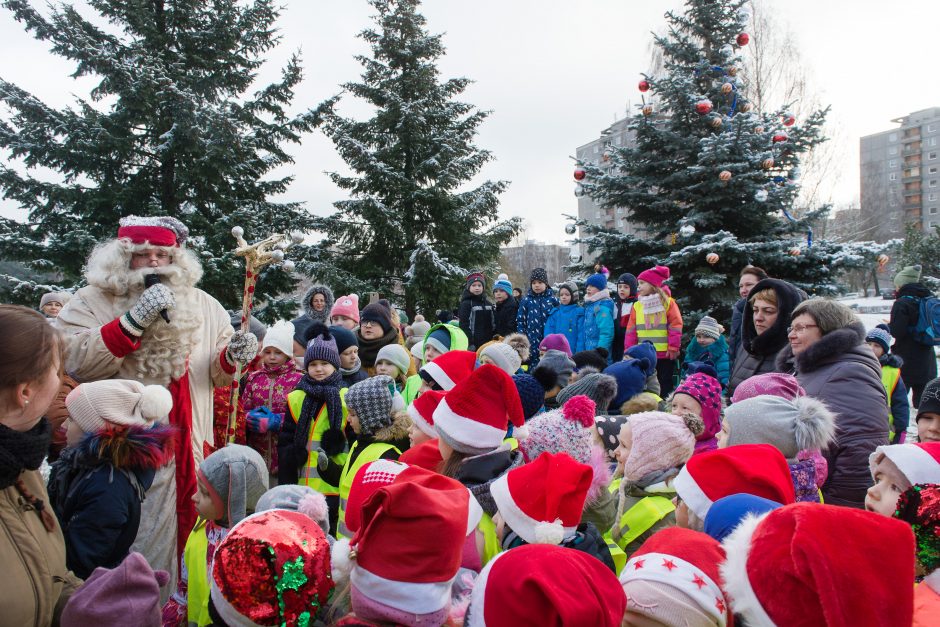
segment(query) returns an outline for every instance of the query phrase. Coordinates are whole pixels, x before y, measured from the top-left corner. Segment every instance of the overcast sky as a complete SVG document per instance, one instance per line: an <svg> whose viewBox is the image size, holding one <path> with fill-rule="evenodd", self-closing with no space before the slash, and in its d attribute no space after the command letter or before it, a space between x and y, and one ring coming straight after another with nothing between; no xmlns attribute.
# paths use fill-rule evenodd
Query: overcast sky
<svg viewBox="0 0 940 627"><path fill-rule="evenodd" d="M432 32L443 33L447 53L440 63L442 77L465 76L475 80L462 99L494 112L481 128L477 144L493 152L495 159L484 168L481 177L512 181L502 199L501 212L506 216L521 216L527 223L529 237L559 244L565 239L563 213L576 214L571 158L577 146L589 142L615 119L623 116L629 99L636 103L638 74L646 69L651 30L662 28L664 11L682 8L683 2L662 0L471 0L426 0L422 10ZM832 104L832 117L843 137L841 175L830 183L832 200L838 205L854 202L858 196L858 137L892 128L890 120L912 111L940 105L937 43L940 30L940 3L935 0L773 0L773 6L797 36L822 102ZM311 106L337 92L339 83L358 79L361 68L352 55L368 51L356 34L370 25L371 7L363 0L283 0L282 44L272 55L263 75L271 78L292 50L302 49L306 78L297 95L297 106ZM47 46L32 39L4 10L0 9L0 57L3 77L27 89L51 105L62 106L75 94L85 94L90 83L70 80L71 64L48 53ZM294 149L296 181L286 198L305 201L312 212L329 213L333 202L344 197L323 172L344 168L327 138L315 133ZM351 100L341 105L343 114L364 114L365 108Z"/></svg>

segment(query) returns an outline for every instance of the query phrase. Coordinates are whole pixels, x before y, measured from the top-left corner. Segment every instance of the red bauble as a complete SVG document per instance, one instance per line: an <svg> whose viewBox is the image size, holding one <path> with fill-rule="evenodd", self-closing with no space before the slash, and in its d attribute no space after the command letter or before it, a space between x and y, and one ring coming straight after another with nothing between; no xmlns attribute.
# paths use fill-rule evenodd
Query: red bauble
<svg viewBox="0 0 940 627"><path fill-rule="evenodd" d="M793 115L789 114L785 114L783 121L783 124L788 127L794 125L795 121L795 117Z"/></svg>
<svg viewBox="0 0 940 627"><path fill-rule="evenodd" d="M764 159L762 163L762 167L765 169L771 169L774 165L774 159L770 157Z"/></svg>
<svg viewBox="0 0 940 627"><path fill-rule="evenodd" d="M772 139L773 143L779 143L788 141L788 136L786 132L781 131L773 135Z"/></svg>
<svg viewBox="0 0 940 627"><path fill-rule="evenodd" d="M719 254L712 252L706 255L706 261L711 265L716 264L720 259Z"/></svg>
<svg viewBox="0 0 940 627"><path fill-rule="evenodd" d="M696 112L700 115L705 115L711 112L713 108L713 104L709 99L704 99L699 101L695 104L695 108Z"/></svg>
<svg viewBox="0 0 940 627"><path fill-rule="evenodd" d="M750 40L750 36L746 33L742 33L737 36L736 42L738 46L746 46Z"/></svg>
<svg viewBox="0 0 940 627"><path fill-rule="evenodd" d="M721 87L720 89L721 93L725 95L730 94L733 89L733 85L729 82L730 83L724 83Z"/></svg>
<svg viewBox="0 0 940 627"><path fill-rule="evenodd" d="M725 182L729 181L732 177L732 173L729 171L725 170L721 172L720 171L719 178L721 181Z"/></svg>
<svg viewBox="0 0 940 627"><path fill-rule="evenodd" d="M574 178L576 181L580 181L584 179L586 175L586 173L584 169L578 168L574 170Z"/></svg>
<svg viewBox="0 0 940 627"><path fill-rule="evenodd" d="M638 88L640 92L647 92L650 88L650 83L646 80L641 80L638 85Z"/></svg>

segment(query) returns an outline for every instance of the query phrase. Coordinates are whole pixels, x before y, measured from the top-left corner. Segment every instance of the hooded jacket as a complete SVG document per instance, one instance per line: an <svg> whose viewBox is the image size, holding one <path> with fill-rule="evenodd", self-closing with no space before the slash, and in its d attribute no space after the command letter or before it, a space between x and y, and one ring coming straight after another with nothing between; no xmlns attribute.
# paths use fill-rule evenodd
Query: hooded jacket
<svg viewBox="0 0 940 627"><path fill-rule="evenodd" d="M618 286L622 281L630 286L630 292L631 296L626 299L621 299L618 292L614 300L615 308L614 331L614 338L611 350L611 364L621 360L624 354L624 341L626 328L633 305L637 299L638 282L634 276L629 273L618 278ZM625 278L625 282L620 280Z"/></svg>
<svg viewBox="0 0 940 627"><path fill-rule="evenodd" d="M790 317L795 307L805 299L805 293L789 283L778 279L764 279L756 284L750 294L755 294L765 289L773 289L776 294L778 314L774 324L762 333L758 335L753 320L753 308L750 302L746 302L744 307L741 334L741 344L735 357L728 383L727 391L729 398L741 382L757 374L779 371L776 360L778 354L788 343L786 330L790 323Z"/></svg>
<svg viewBox="0 0 940 627"><path fill-rule="evenodd" d="M518 301L511 293L503 302L495 304L495 327L494 334L503 337L516 332L517 328Z"/></svg>
<svg viewBox="0 0 940 627"><path fill-rule="evenodd" d="M615 305L605 288L595 300L590 301L590 296L586 297L583 307L584 311L584 320L579 340L579 350L590 350L601 347L610 352L614 336L614 330L617 323L615 316Z"/></svg>
<svg viewBox="0 0 940 627"><path fill-rule="evenodd" d="M537 294L530 288L528 293L522 300L519 305L517 317L517 330L527 336L533 349L530 355L530 367L534 368L538 363L539 357L537 349L544 336L544 327L549 315L554 308L559 306L559 302L552 288L547 286L542 294Z"/></svg>
<svg viewBox="0 0 940 627"><path fill-rule="evenodd" d="M318 321L328 326L329 324L330 312L334 303L334 296L330 288L324 285L313 285L306 292L301 302L301 308L302 314L298 317L291 321L294 325L295 329L295 337L301 337L306 329L314 322ZM322 294L326 300L323 312L314 311L311 300L315 294Z"/></svg>
<svg viewBox="0 0 940 627"><path fill-rule="evenodd" d="M485 291L479 295L475 295L465 288L463 292L458 310L459 325L469 339L470 350L474 350L483 344L493 339L496 323L496 306L487 299Z"/></svg>
<svg viewBox="0 0 940 627"><path fill-rule="evenodd" d="M553 334L561 334L565 336L573 353L583 350L579 347L584 321L584 309L576 303L571 303L567 305L560 305L550 311L543 328L543 337Z"/></svg>
<svg viewBox="0 0 940 627"><path fill-rule="evenodd" d="M919 299L932 296L930 290L920 283L912 283L904 286L897 291L896 299L891 310L889 327L891 335L896 339L891 351L901 357L904 363L901 369L901 375L907 385L913 387L921 387L931 380L937 377L938 372L936 355L933 347L927 346L916 341L911 334L919 319Z"/></svg>
<svg viewBox="0 0 940 627"><path fill-rule="evenodd" d="M828 463L828 477L822 488L825 503L860 508L864 506L865 493L872 483L869 467L869 456L879 446L888 444L888 407L886 394L881 381L881 367L871 350L865 343L866 330L860 321L826 334L795 357L788 344L780 353L777 359L778 372L794 373L807 395L823 402L836 416L836 432L834 440L823 454Z"/></svg>
<svg viewBox="0 0 940 627"><path fill-rule="evenodd" d="M49 483L50 502L62 528L65 539L67 567L80 577L87 578L97 567L114 568L127 556L138 531L142 502L153 481L157 469L165 465L172 455L174 429L163 426L148 428L132 426L128 428L111 428L85 436L76 447L65 449L52 467Z"/></svg>

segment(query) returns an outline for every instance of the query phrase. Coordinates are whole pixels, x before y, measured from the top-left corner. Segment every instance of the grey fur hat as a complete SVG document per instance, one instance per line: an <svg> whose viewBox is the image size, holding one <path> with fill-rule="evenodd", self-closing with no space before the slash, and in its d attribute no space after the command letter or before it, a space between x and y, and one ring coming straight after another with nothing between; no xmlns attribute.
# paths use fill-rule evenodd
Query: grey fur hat
<svg viewBox="0 0 940 627"><path fill-rule="evenodd" d="M835 416L822 402L810 397L800 397L792 401L778 396L763 395L750 398L733 404L725 410L724 420L728 433L728 446L743 444L770 444L779 450L791 462L795 461L799 451L809 449L823 449L833 439L835 431Z"/></svg>

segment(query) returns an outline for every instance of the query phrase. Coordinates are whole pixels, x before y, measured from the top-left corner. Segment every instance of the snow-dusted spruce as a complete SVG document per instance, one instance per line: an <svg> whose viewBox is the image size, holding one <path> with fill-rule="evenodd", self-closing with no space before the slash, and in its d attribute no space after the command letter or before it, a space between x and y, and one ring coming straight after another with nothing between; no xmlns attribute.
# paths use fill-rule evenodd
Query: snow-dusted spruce
<svg viewBox="0 0 940 627"><path fill-rule="evenodd" d="M101 0L86 7L7 0L2 4L33 36L50 44L52 52L75 63L74 77L92 77L97 81L87 98L77 97L74 106L54 110L14 84L0 80L0 101L11 113L0 121L0 148L12 156L11 163L0 165L0 191L29 212L27 224L0 218L0 258L24 261L42 272L61 272L63 286L75 285L91 246L111 236L120 216L154 214L179 217L190 226L192 247L200 252L205 274L200 286L231 308L240 303L241 268L231 254L231 227L242 224L251 240L274 231L289 232L310 226L300 203L274 203L268 199L288 189L292 176L271 176L277 168L293 161L285 148L316 127L333 100L294 116L287 112L302 74L299 56L290 57L279 80L251 94L259 67L279 39L274 26L280 12L274 0L253 0L249 2L195 0L190 2ZM258 283L257 300L268 301L294 286L287 273L273 272ZM15 284L18 301L38 302L21 284ZM37 165L56 171L51 179L35 172ZM72 91L75 87L62 82L62 90Z"/></svg>
<svg viewBox="0 0 940 627"><path fill-rule="evenodd" d="M427 34L417 0L374 0L376 27L359 35L371 45L371 55L357 57L364 68L360 82L344 84L345 91L375 107L374 117L360 121L331 114L323 128L354 174L330 174L334 182L349 193L349 199L335 203L335 214L316 221L316 229L326 234L323 248L329 248L337 274L330 284L341 292L358 280L394 298L397 293L407 312L455 306L466 271L487 267L497 259L500 245L509 241L518 228L518 220L498 221L498 196L508 185L502 181L487 181L472 189L462 188L493 156L472 144L477 130L488 114L456 99L470 82L466 77L440 81L436 62L444 53L440 35Z"/></svg>
<svg viewBox="0 0 940 627"><path fill-rule="evenodd" d="M749 104L747 79L740 70L750 37L742 37L750 18L749 4L740 0L688 0L685 14L667 13L668 34L654 39L663 56L663 73L644 77L639 86L645 102L630 124L636 135L636 147L609 146L602 161L579 164L587 173L581 185L603 207L626 208L628 220L646 230L642 238L606 229L588 228L587 242L607 267L634 272L657 263L670 266L673 279L669 284L679 301L689 331L705 313L727 320L737 295L737 274L747 263L763 267L773 276L790 281L812 294L829 294L838 290L838 277L847 269L877 266L877 258L888 246L870 243L840 244L818 238L809 245L811 224L825 217L829 207L794 207L799 191L799 159L810 148L825 140L820 131L828 110L819 110L798 121L784 109L760 116Z"/></svg>

